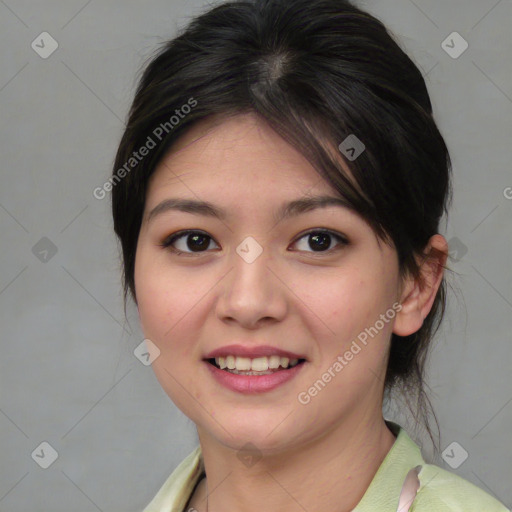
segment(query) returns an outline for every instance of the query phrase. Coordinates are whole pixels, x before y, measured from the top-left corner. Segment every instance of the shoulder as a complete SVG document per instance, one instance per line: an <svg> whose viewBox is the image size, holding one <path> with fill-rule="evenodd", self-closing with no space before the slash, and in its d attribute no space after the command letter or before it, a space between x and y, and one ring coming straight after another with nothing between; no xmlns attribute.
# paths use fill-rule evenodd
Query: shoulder
<svg viewBox="0 0 512 512"><path fill-rule="evenodd" d="M511 512L506 506L485 491L463 478L434 464L427 463L423 457L419 445L411 439L405 430L398 424L387 421L388 426L397 436L395 443L382 465L379 481L375 483L381 496L387 489L391 487L391 495L395 492L399 493L402 488L405 476L412 467L421 466L418 476L421 485L410 508L410 512ZM396 506L393 497L389 508L394 510ZM382 480L383 485L379 486Z"/></svg>
<svg viewBox="0 0 512 512"><path fill-rule="evenodd" d="M467 480L457 475L432 464L424 464L419 474L420 486L410 512L425 512L429 511L444 512L511 512L505 506L489 494Z"/></svg>

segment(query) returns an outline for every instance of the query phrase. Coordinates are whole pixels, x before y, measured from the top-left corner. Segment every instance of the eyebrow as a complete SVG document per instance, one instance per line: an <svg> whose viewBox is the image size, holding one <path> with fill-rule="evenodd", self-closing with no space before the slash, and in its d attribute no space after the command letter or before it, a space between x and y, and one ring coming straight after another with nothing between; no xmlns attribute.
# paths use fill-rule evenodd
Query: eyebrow
<svg viewBox="0 0 512 512"><path fill-rule="evenodd" d="M190 199L176 198L169 198L156 205L149 213L147 219L148 224L154 217L169 211L180 211L188 213L216 218L220 220L227 220L228 214L226 211L209 202ZM353 208L345 198L329 196L315 196L299 198L284 204L280 207L275 216L276 222L320 208L332 206L336 206L353 210Z"/></svg>

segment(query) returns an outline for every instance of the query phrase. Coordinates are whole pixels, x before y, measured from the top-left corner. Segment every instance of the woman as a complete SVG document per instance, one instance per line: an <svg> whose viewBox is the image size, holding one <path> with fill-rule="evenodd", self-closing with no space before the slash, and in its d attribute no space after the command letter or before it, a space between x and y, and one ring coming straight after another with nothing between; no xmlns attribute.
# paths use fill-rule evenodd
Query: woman
<svg viewBox="0 0 512 512"><path fill-rule="evenodd" d="M259 0L224 3L195 19L183 33L166 44L144 70L115 160L112 188L114 226L123 250L125 295L134 298L156 376L169 397L196 424L200 445L173 473L144 511L337 511L506 511L504 506L473 484L424 461L419 449L401 426L382 417L384 393L402 388L409 400L415 395L425 422L428 402L423 389L423 367L428 347L444 311L447 242L437 231L450 195L450 154L433 120L430 100L421 73L378 20L344 0Z"/></svg>

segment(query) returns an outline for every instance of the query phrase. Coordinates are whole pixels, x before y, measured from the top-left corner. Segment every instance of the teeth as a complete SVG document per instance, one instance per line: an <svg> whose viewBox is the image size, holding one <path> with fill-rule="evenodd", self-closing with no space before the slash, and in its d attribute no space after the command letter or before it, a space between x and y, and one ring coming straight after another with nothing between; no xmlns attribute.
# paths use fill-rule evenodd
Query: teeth
<svg viewBox="0 0 512 512"><path fill-rule="evenodd" d="M299 360L297 359L290 359L286 357L281 357L277 355L273 355L269 357L260 357L252 359L251 358L230 355L223 357L215 358L215 363L222 369L241 371L266 372L270 369L277 369L280 367L284 369L296 366Z"/></svg>
<svg viewBox="0 0 512 512"><path fill-rule="evenodd" d="M270 356L269 361L269 368L273 369L277 369L279 367L280 363L280 357L276 355L272 355L274 356Z"/></svg>
<svg viewBox="0 0 512 512"><path fill-rule="evenodd" d="M259 357L261 358L256 358L252 360L250 369L253 371L266 371L269 369L268 362L268 358L266 357ZM237 364L237 368L238 370L238 366Z"/></svg>
<svg viewBox="0 0 512 512"><path fill-rule="evenodd" d="M240 357L236 357L235 366L236 370L251 370L251 360L250 358Z"/></svg>

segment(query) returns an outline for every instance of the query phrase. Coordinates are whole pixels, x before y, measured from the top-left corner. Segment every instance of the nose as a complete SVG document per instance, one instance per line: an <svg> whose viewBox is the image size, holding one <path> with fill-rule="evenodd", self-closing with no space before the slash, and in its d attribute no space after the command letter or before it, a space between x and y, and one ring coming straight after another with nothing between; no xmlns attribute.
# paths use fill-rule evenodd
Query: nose
<svg viewBox="0 0 512 512"><path fill-rule="evenodd" d="M230 270L224 279L219 284L219 295L216 305L216 314L221 321L236 324L247 329L255 329L266 323L278 322L284 318L287 309L286 296L286 287L279 278L278 273L273 267L269 252L265 248L254 260L247 258L244 252L233 251L230 260Z"/></svg>

